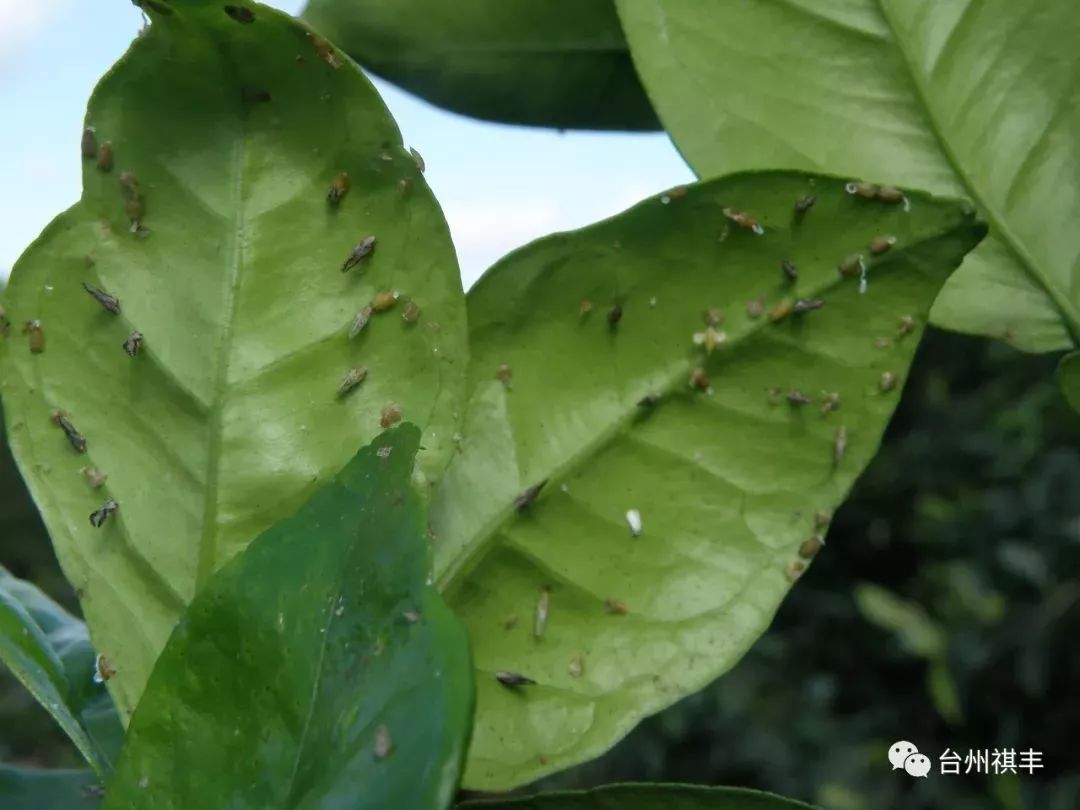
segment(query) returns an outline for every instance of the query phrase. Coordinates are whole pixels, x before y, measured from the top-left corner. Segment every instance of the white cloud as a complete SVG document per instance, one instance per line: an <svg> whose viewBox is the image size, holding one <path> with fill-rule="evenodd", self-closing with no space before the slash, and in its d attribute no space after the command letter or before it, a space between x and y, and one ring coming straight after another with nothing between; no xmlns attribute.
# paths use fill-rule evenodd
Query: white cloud
<svg viewBox="0 0 1080 810"><path fill-rule="evenodd" d="M451 199L443 203L443 210L450 228L461 266L464 286L468 287L496 260L515 248L553 231L574 226L561 218L559 207L554 201L542 199L477 201Z"/></svg>
<svg viewBox="0 0 1080 810"><path fill-rule="evenodd" d="M49 22L69 4L68 0L0 0L0 68L12 60L19 52L34 45L36 37Z"/></svg>

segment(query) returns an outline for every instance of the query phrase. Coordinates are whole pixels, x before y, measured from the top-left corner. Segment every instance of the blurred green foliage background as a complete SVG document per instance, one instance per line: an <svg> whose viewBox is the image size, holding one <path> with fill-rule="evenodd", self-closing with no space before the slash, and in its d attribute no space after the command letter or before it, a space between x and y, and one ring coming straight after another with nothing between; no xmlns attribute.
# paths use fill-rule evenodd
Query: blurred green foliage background
<svg viewBox="0 0 1080 810"><path fill-rule="evenodd" d="M737 668L704 691L645 722L605 757L543 781L545 787L587 787L620 780L653 780L748 786L815 802L831 810L927 809L1075 810L1080 804L1080 492L1080 418L1066 406L1053 380L1056 357L1023 355L999 344L930 330L924 342L881 451L833 522L825 548L781 609L771 629ZM76 604L4 447L0 449L0 562L17 575L34 581L72 610ZM0 676L0 759L46 766L77 764L75 753L25 691L7 675ZM1044 768L1030 776L940 775L937 758L947 747L964 755L969 749L1032 748L1043 753ZM914 742L935 763L930 778L917 780L890 769L885 752L897 738Z"/></svg>

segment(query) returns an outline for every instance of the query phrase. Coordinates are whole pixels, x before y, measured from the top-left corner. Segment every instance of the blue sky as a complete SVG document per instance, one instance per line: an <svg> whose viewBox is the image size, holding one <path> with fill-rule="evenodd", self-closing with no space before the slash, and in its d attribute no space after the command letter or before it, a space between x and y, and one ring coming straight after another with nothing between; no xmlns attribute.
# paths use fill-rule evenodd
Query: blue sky
<svg viewBox="0 0 1080 810"><path fill-rule="evenodd" d="M441 111L383 82L375 82L408 142L417 145L425 156L428 180L445 210L468 286L495 260L513 248L550 232L575 228L619 212L644 196L693 178L665 135L566 133L485 123ZM78 199L80 192L79 136L86 104L96 81L124 51L142 24L140 13L128 0L0 0L0 277L5 277L21 252L52 218ZM300 10L305 0L279 0L268 4L293 14Z"/></svg>

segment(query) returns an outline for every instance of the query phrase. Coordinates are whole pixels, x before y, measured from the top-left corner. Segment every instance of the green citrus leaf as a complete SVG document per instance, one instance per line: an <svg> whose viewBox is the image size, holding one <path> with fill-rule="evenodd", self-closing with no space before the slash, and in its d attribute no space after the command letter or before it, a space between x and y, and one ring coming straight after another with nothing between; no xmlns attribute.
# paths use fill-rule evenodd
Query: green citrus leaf
<svg viewBox="0 0 1080 810"><path fill-rule="evenodd" d="M468 801L457 805L458 810L657 810L661 807L665 810L813 810L811 805L764 792L735 788L672 784L641 784L610 785L585 791L555 792L505 799Z"/></svg>
<svg viewBox="0 0 1080 810"><path fill-rule="evenodd" d="M841 180L790 172L741 174L668 192L587 229L542 239L502 259L469 293L471 396L461 446L432 502L437 579L470 631L478 673L478 714L465 781L469 787L499 790L593 757L612 745L640 719L701 688L733 665L766 627L802 561L797 550L826 524L827 518L872 456L897 401L931 302L949 273L986 232L962 204L910 192L899 205L854 197ZM798 298L822 307L771 323L769 312ZM868 287L836 271L850 254L862 254ZM760 236L726 218L724 208L741 208L765 229ZM496 681L496 671L516 671L538 684L510 689ZM534 613L545 599L549 619L537 638ZM808 194L817 202L800 218L792 208ZM522 493L546 481L532 505ZM780 268L784 259L798 272L793 283ZM842 427L846 442L837 464L837 435ZM711 308L715 326L710 334L702 312ZM711 356L694 339L717 343ZM868 244L892 249L871 256Z"/></svg>
<svg viewBox="0 0 1080 810"><path fill-rule="evenodd" d="M93 772L72 770L41 770L0 765L0 805L6 810L71 810L76 807L91 810L100 804L101 788Z"/></svg>
<svg viewBox="0 0 1080 810"><path fill-rule="evenodd" d="M1080 336L1080 185L1073 181L1080 165L1080 109L1075 92L1080 78L1080 20L1069 3L1041 4L1038 13L1008 0L937 2L902 0L775 0L751 3L703 3L696 0L617 1L636 65L661 118L679 149L702 177L761 167L827 171L972 198L990 224L992 235L948 282L932 313L932 321L946 328L1000 338L1030 352L1071 347Z"/></svg>
<svg viewBox="0 0 1080 810"><path fill-rule="evenodd" d="M1080 351L1075 351L1064 356L1059 363L1057 373L1060 387L1066 400L1075 411L1080 412Z"/></svg>
<svg viewBox="0 0 1080 810"><path fill-rule="evenodd" d="M329 808L444 808L453 797L467 745L473 706L472 669L464 630L431 585L423 510L409 483L420 430L407 424L377 438L293 516L272 527L211 579L192 603L158 661L135 715L106 803L113 808Z"/></svg>
<svg viewBox="0 0 1080 810"><path fill-rule="evenodd" d="M0 565L0 660L27 688L63 729L89 764L101 775L108 774L122 741L122 730L107 690L94 680L96 655L90 645L86 626L30 583L17 579Z"/></svg>
<svg viewBox="0 0 1080 810"><path fill-rule="evenodd" d="M127 721L158 654L182 611L213 571L267 527L288 514L380 430L381 411L392 402L426 431L419 469L432 479L446 465L464 383L464 301L446 224L387 111L359 69L288 16L250 2L226 7L208 0L160 0L146 8L154 23L96 88L86 116L100 146L111 142L111 172L85 160L83 200L54 221L16 264L6 293L8 314L16 324L38 320L43 328L0 340L0 372L11 444L69 579L78 588L95 643L118 670L109 684ZM354 317L382 290L402 293L392 310L375 314L354 340L347 335ZM345 274L342 265L367 234L377 236L376 251ZM367 379L343 396L338 387L351 368L367 367ZM347 172L351 186L335 206L327 196L338 173ZM85 291L84 283L120 298L120 315ZM67 439L50 415L62 410L82 438ZM96 529L88 517L112 499L120 506ZM122 347L135 329L145 336L133 358ZM419 305L419 321L405 322L406 299Z"/></svg>
<svg viewBox="0 0 1080 810"><path fill-rule="evenodd" d="M565 128L651 130L660 126L634 69L612 0L550 0L542 4L525 0L463 0L452 4L437 0L311 0L302 16L367 68L424 99L455 112L498 122Z"/></svg>

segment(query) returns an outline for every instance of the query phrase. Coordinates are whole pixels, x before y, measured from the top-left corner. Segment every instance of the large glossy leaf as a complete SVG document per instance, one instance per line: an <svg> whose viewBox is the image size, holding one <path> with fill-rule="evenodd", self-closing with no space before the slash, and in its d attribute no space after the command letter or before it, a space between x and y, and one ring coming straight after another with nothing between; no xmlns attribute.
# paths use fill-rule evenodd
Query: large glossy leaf
<svg viewBox="0 0 1080 810"><path fill-rule="evenodd" d="M556 792L507 799L470 801L458 805L459 810L660 810L779 810L812 810L811 805L764 792L734 788L671 784L649 784L641 783L604 786L593 790Z"/></svg>
<svg viewBox="0 0 1080 810"><path fill-rule="evenodd" d="M7 810L72 810L76 808L91 810L99 805L101 793L100 784L93 772L72 770L38 770L0 765L0 806Z"/></svg>
<svg viewBox="0 0 1080 810"><path fill-rule="evenodd" d="M42 353L29 350L38 333L0 340L2 386L11 444L48 527L66 575L78 589L95 643L117 669L110 685L122 710L129 714L178 616L215 569L302 501L380 430L381 410L392 401L426 431L420 469L432 476L446 464L464 380L464 309L458 273L444 220L386 110L358 68L287 16L250 2L226 7L208 0L174 0L145 6L154 23L96 89L86 118L100 142L111 141L115 167L108 173L86 160L83 200L54 221L16 264L7 293L7 311L16 324L40 319L46 343ZM375 315L354 341L347 337L351 321L379 290L401 292L397 308ZM348 273L342 263L366 235L377 236L377 250ZM88 444L79 454L49 415L61 409ZM144 213L134 234L129 219L132 185L124 170L136 177ZM368 368L367 380L343 397L337 392L344 375L359 365ZM84 282L119 298L122 314L112 314L84 290ZM352 187L335 206L326 199L333 179L347 171ZM98 529L87 518L109 498L120 506ZM134 329L146 336L136 357L121 348ZM401 317L405 297L419 304L420 320L409 324ZM108 475L98 489L80 471L86 467Z"/></svg>
<svg viewBox="0 0 1080 810"><path fill-rule="evenodd" d="M834 509L873 454L897 399L931 301L949 273L986 231L958 204L911 193L903 206L848 195L841 180L790 173L743 174L675 190L588 229L541 240L501 260L469 293L471 398L461 446L433 501L437 578L470 631L478 673L478 713L465 784L479 788L504 788L592 757L614 743L643 717L700 688L733 665L765 628L796 572L801 544L823 530L814 513ZM768 309L796 298L824 301L823 308L777 321L747 311L759 301ZM838 275L837 264L857 252L865 256L868 286ZM717 348L709 357L692 339L706 330L702 311L715 307ZM764 230L761 236L724 218L725 206L749 212ZM535 680L538 685L507 689L493 675L509 669ZM873 258L866 246L881 235L897 238L892 250ZM547 600L547 624L537 635L533 614L540 599ZM809 193L817 203L800 219L792 206ZM703 391L688 383L696 367L712 380ZM526 507L518 496L546 481L536 500ZM836 462L836 432L844 427L847 452ZM814 401L802 406L787 403L788 392L800 392ZM626 515L640 512L641 536L634 537ZM794 263L799 280L788 282L781 261Z"/></svg>
<svg viewBox="0 0 1080 810"><path fill-rule="evenodd" d="M500 122L564 128L650 130L660 128L656 116L635 72L612 0L462 0L452 3L436 0L310 0L303 17L351 54L363 66L431 102L463 114Z"/></svg>
<svg viewBox="0 0 1080 810"><path fill-rule="evenodd" d="M108 792L107 806L114 808L397 808L444 808L451 801L464 757L473 709L472 671L465 632L431 584L423 510L408 481L420 431L408 424L382 436L356 456L333 482L323 486L297 514L276 524L212 579L189 608L158 662L129 729L129 739Z"/></svg>
<svg viewBox="0 0 1080 810"><path fill-rule="evenodd" d="M104 687L94 682L95 654L89 642L86 626L50 599L32 584L19 580L0 567L0 661L23 683L36 699L53 717L96 771L103 776L111 771L112 762L122 742L122 731L110 697Z"/></svg>
<svg viewBox="0 0 1080 810"><path fill-rule="evenodd" d="M1007 0L773 0L748 3L731 0L617 0L638 69L662 119L679 149L702 177L753 168L800 168L857 176L971 198L990 223L992 235L948 282L931 315L936 323L948 328L996 337L1033 352L1070 347L1080 336L1080 183L1080 53L1080 19L1071 3L1018 3Z"/></svg>

